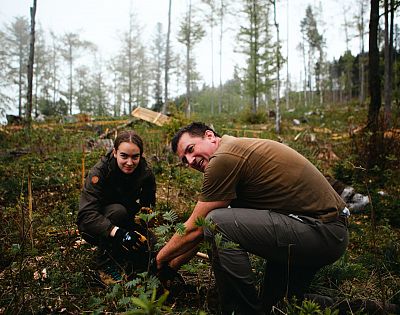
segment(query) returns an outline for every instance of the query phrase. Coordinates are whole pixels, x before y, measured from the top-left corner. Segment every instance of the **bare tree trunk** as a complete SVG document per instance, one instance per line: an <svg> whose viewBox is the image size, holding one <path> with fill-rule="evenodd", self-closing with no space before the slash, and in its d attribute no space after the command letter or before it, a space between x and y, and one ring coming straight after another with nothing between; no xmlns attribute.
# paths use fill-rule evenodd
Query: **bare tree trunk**
<svg viewBox="0 0 400 315"><path fill-rule="evenodd" d="M69 112L71 116L72 114L72 96L73 92L72 79L73 74L72 71L73 67L72 50L72 43L69 47L69 57L70 55L69 70L70 74L69 79Z"/></svg>
<svg viewBox="0 0 400 315"><path fill-rule="evenodd" d="M277 66L277 70L276 91L276 97L275 108L276 112L275 125L275 130L278 135L280 132L280 123L281 119L280 106L280 57L279 48L280 44L279 31L279 24L277 23L276 14L276 0L273 1L274 13L274 23L276 28L277 36L276 60Z"/></svg>
<svg viewBox="0 0 400 315"><path fill-rule="evenodd" d="M379 127L379 113L381 106L381 80L379 70L379 59L378 38L379 16L379 0L371 0L369 31L369 84L370 102L369 106L367 127L371 133L369 144L368 169L377 164L380 150L380 143L378 135Z"/></svg>
<svg viewBox="0 0 400 315"><path fill-rule="evenodd" d="M393 74L394 56L393 52L394 48L394 21L395 9L396 11L395 5L396 5L394 0L390 0L390 23L389 44L389 64L390 92L390 102L391 104L393 100L392 97L394 76ZM391 126L391 122L389 126L390 128Z"/></svg>
<svg viewBox="0 0 400 315"><path fill-rule="evenodd" d="M18 99L19 105L18 104L19 111L19 116L22 117L22 80L23 74L22 70L23 66L22 60L22 47L20 47L19 58L19 77L18 81L19 97L19 101Z"/></svg>
<svg viewBox="0 0 400 315"><path fill-rule="evenodd" d="M308 97L309 103L313 105L313 97L312 80L312 75L311 68L313 57L311 53L311 49L309 49L308 58L308 90L309 94Z"/></svg>
<svg viewBox="0 0 400 315"><path fill-rule="evenodd" d="M302 103L305 104L305 99L303 103L302 101L302 95L301 95L302 93L304 98L304 82L302 76L302 72L300 69L300 86L303 85L303 93L299 92L301 93L297 93L299 94L298 101L300 106Z"/></svg>
<svg viewBox="0 0 400 315"><path fill-rule="evenodd" d="M224 2L225 1L221 0L220 17L220 26L219 43L220 47L219 48L219 92L218 111L219 115L222 111L222 96L223 92L222 79L222 51L223 31L223 27L224 7Z"/></svg>
<svg viewBox="0 0 400 315"><path fill-rule="evenodd" d="M132 88L133 82L133 66L134 60L133 62L132 42L133 22L133 15L132 11L130 12L129 27L128 50L128 108L129 114L132 112L133 108L132 109L133 99L133 86Z"/></svg>
<svg viewBox="0 0 400 315"><path fill-rule="evenodd" d="M214 69L214 10L212 6L211 11L211 26L210 30L211 42L211 76L212 84L211 103L211 114L214 114Z"/></svg>
<svg viewBox="0 0 400 315"><path fill-rule="evenodd" d="M307 67L305 49L305 39L303 35L303 41L302 50L303 58L304 76L303 86L304 102L304 106L307 107Z"/></svg>
<svg viewBox="0 0 400 315"><path fill-rule="evenodd" d="M286 23L287 29L287 44L286 42L287 51L286 72L286 110L290 109L289 108L289 81L290 83L289 74L289 1L287 1L287 19Z"/></svg>
<svg viewBox="0 0 400 315"><path fill-rule="evenodd" d="M56 103L57 79L56 80L57 72L57 62L56 64L57 56L57 52L55 39L56 39L55 35L52 33L51 34L53 42L52 61L53 66L52 71L53 79L52 83L53 83L52 89L53 87L53 96L52 101L53 107L54 107Z"/></svg>
<svg viewBox="0 0 400 315"><path fill-rule="evenodd" d="M364 54L364 11L364 0L360 0L360 21L359 25L360 47L359 68L360 89L359 94L359 102L362 106L363 105L365 101L365 75Z"/></svg>
<svg viewBox="0 0 400 315"><path fill-rule="evenodd" d="M168 20L167 39L166 44L165 65L165 69L164 82L165 86L164 91L164 102L162 108L162 114L166 114L167 110L168 98L168 89L169 77L170 57L170 43L171 23L171 12L172 0L169 0Z"/></svg>
<svg viewBox="0 0 400 315"><path fill-rule="evenodd" d="M391 114L392 92L392 63L391 61L392 57L393 35L393 10L394 12L393 4L393 0L391 0L390 5L391 16L390 14L391 22L389 27L389 5L388 0L384 0L385 18L385 30L384 34L385 42L384 54L385 60L384 66L385 66L384 94L385 103L384 104L384 128L390 128L391 124Z"/></svg>
<svg viewBox="0 0 400 315"><path fill-rule="evenodd" d="M320 48L319 46L319 55L320 53L319 60L320 65L319 76L319 102L321 107L322 107L324 100L324 60L323 55L322 44Z"/></svg>
<svg viewBox="0 0 400 315"><path fill-rule="evenodd" d="M384 21L385 25L384 34L384 128L388 123L390 115L390 88L389 83L390 81L389 74L389 23L388 0L384 0Z"/></svg>
<svg viewBox="0 0 400 315"><path fill-rule="evenodd" d="M191 80L190 75L190 67L191 69L190 62L191 39L191 15L192 11L191 0L189 2L188 23L189 30L188 31L189 37L188 35L188 40L186 54L186 106L186 116L188 119L191 115L191 112L190 95L191 94L190 89L190 84Z"/></svg>
<svg viewBox="0 0 400 315"><path fill-rule="evenodd" d="M26 118L26 122L29 130L31 126L32 103L33 78L34 55L35 33L35 24L36 4L36 0L33 0L33 7L30 8L31 20L30 46L29 56L28 69L28 86L27 99Z"/></svg>
<svg viewBox="0 0 400 315"><path fill-rule="evenodd" d="M257 60L257 56L258 46L257 48L258 40L258 33L256 25L257 25L257 19L256 4L254 0L251 5L252 5L252 14L251 18L252 20L250 28L251 28L251 33L252 38L250 39L251 43L250 44L250 48L253 60L253 63L251 64L253 76L252 78L253 82L254 89L252 97L252 113L255 114L257 113L258 103L258 80L257 67L258 63Z"/></svg>

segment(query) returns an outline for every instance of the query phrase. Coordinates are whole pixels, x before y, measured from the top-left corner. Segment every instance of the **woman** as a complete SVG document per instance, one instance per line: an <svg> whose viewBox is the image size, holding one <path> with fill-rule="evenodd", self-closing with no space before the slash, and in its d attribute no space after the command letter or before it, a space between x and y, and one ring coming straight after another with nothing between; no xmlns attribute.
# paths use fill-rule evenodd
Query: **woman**
<svg viewBox="0 0 400 315"><path fill-rule="evenodd" d="M153 207L155 203L156 185L154 176L143 155L143 142L139 135L132 131L122 131L114 141L114 148L107 153L90 171L85 181L84 189L81 194L77 222L79 230L83 238L88 242L99 247L98 264L100 268L100 275L104 283L122 279L121 272L129 273L135 270L146 268L150 246L146 239L152 238L145 226L135 223L135 216L142 207Z"/></svg>

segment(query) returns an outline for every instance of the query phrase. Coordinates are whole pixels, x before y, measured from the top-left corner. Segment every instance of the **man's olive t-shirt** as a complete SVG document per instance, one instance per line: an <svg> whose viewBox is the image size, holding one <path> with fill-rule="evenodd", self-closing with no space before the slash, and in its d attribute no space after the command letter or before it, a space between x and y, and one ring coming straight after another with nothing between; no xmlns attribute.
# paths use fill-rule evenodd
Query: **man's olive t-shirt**
<svg viewBox="0 0 400 315"><path fill-rule="evenodd" d="M209 163L205 170L203 185L200 197L200 201L232 200L231 206L236 207L260 209L266 209L283 213L310 214L316 215L341 210L345 207L345 203L315 166L299 153L285 145L272 140L261 139L239 138L225 135L221 139L219 147L210 159Z"/></svg>

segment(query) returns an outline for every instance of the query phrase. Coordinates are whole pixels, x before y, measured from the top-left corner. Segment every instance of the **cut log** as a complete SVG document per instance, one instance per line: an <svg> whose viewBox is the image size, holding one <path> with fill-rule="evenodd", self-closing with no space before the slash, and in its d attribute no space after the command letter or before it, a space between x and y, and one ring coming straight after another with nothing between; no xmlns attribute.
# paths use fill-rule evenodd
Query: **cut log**
<svg viewBox="0 0 400 315"><path fill-rule="evenodd" d="M131 115L135 117L149 122L157 125L158 126L162 126L168 122L169 121L169 117L159 112L155 112L149 109L141 107L137 107L132 111Z"/></svg>

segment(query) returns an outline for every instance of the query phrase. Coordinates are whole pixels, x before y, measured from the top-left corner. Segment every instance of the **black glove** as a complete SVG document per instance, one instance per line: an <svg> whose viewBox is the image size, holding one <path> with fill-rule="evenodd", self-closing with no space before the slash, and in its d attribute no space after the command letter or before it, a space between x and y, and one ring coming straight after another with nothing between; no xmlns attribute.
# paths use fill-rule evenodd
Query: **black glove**
<svg viewBox="0 0 400 315"><path fill-rule="evenodd" d="M148 244L147 239L144 235L141 234L137 231L127 231L121 228L118 228L113 239L121 245L123 249L130 252L134 251L145 250L148 248Z"/></svg>

